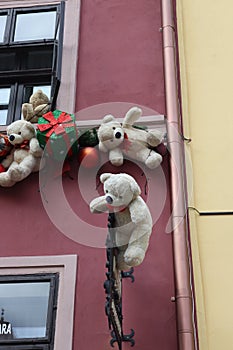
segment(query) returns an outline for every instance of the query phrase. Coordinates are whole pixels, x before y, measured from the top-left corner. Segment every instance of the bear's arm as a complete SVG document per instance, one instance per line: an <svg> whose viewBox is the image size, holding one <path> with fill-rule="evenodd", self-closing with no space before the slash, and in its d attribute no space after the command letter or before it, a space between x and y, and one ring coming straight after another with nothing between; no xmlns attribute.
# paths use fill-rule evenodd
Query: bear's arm
<svg viewBox="0 0 233 350"><path fill-rule="evenodd" d="M7 155L7 157L1 162L2 166L6 169L9 168L9 167L13 161L14 159L14 153L13 149L9 155Z"/></svg>
<svg viewBox="0 0 233 350"><path fill-rule="evenodd" d="M146 204L142 198L141 197L137 197L129 206L129 209L131 217L132 222L136 224L140 223L146 220L148 224L150 224L152 220L151 221L151 216L148 208Z"/></svg>
<svg viewBox="0 0 233 350"><path fill-rule="evenodd" d="M35 137L30 140L30 151L35 157L39 157L42 156L43 151L39 144L38 140Z"/></svg>
<svg viewBox="0 0 233 350"><path fill-rule="evenodd" d="M31 104L29 103L24 103L22 106L22 112L24 120L29 121L32 119L34 113L33 112L33 108Z"/></svg>
<svg viewBox="0 0 233 350"><path fill-rule="evenodd" d="M109 159L111 163L112 164L116 166L120 166L122 165L124 160L123 158L123 154L120 148L119 149L118 147L114 149L109 151Z"/></svg>
<svg viewBox="0 0 233 350"><path fill-rule="evenodd" d="M100 140L99 143L99 150L106 153L108 150Z"/></svg>
<svg viewBox="0 0 233 350"><path fill-rule="evenodd" d="M96 198L92 200L89 206L90 206L90 211L93 213L102 213L108 211L107 203L104 195L100 197Z"/></svg>
<svg viewBox="0 0 233 350"><path fill-rule="evenodd" d="M47 103L43 103L45 104L37 105L39 106L35 107L34 112L34 114L38 116L42 116L42 115L47 113L49 110L50 109L50 105Z"/></svg>

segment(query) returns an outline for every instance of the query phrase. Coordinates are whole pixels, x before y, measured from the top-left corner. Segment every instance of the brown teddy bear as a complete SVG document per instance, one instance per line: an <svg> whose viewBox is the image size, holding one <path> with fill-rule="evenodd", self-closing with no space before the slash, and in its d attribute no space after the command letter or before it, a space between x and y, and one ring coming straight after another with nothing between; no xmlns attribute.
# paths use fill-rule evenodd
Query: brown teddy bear
<svg viewBox="0 0 233 350"><path fill-rule="evenodd" d="M24 120L29 121L32 123L36 123L38 122L38 118L43 115L50 111L51 108L49 99L46 94L44 94L42 90L38 89L33 95L32 94L29 100L29 103L24 103L22 106L22 113Z"/></svg>

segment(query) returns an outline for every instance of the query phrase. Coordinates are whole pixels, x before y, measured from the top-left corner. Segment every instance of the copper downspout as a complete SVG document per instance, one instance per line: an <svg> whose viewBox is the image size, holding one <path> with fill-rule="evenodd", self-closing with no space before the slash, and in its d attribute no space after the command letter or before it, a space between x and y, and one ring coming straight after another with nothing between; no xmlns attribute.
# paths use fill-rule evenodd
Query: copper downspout
<svg viewBox="0 0 233 350"><path fill-rule="evenodd" d="M183 140L180 135L180 115L179 111L176 57L176 50L175 29L173 19L173 13L172 0L161 0L162 4L162 21L163 43L164 66L165 72L165 87L168 137L168 145L170 153L171 187L171 196L173 212L172 217L173 245L175 280L175 298L177 314L177 318L178 340L179 350L192 350L196 349L195 334L195 329L193 317L193 301L189 255L188 230L187 220L185 180Z"/></svg>

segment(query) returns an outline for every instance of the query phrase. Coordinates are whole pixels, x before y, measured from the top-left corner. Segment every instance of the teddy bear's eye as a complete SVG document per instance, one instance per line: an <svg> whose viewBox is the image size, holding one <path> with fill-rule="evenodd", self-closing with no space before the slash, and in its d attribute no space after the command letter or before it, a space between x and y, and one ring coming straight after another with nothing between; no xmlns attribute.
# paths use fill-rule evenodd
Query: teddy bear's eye
<svg viewBox="0 0 233 350"><path fill-rule="evenodd" d="M18 132L18 135L21 135L21 132Z"/></svg>
<svg viewBox="0 0 233 350"><path fill-rule="evenodd" d="M113 127L111 128L114 130L117 128Z"/></svg>
<svg viewBox="0 0 233 350"><path fill-rule="evenodd" d="M107 193L108 193L108 190L104 191Z"/></svg>

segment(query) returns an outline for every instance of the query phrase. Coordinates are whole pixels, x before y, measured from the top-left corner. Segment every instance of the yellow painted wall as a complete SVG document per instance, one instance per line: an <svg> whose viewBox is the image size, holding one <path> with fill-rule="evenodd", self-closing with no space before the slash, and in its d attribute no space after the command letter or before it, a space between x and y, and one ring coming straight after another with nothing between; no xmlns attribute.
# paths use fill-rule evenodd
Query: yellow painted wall
<svg viewBox="0 0 233 350"><path fill-rule="evenodd" d="M187 167L190 188L193 182L193 192L189 191L189 205L194 207L201 211L233 211L233 0L177 0L178 32L182 95L182 106L185 136L191 138L192 142L185 147L191 161L192 168L188 160ZM190 209L191 236L197 308L199 342L201 350L216 350L233 348L233 216L199 216L194 210Z"/></svg>

